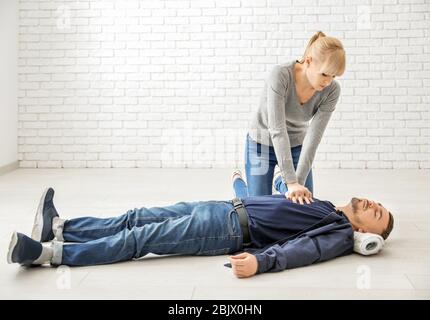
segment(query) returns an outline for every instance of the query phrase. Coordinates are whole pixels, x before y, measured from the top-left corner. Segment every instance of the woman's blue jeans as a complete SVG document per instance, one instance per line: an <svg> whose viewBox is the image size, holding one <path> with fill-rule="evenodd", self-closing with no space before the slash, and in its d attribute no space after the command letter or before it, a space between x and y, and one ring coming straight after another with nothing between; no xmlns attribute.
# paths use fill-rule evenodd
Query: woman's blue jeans
<svg viewBox="0 0 430 320"><path fill-rule="evenodd" d="M232 203L225 201L202 201L200 202L180 202L170 206L134 209L120 216L112 218L99 218L87 217L65 220L61 237L64 241L73 243L54 242L54 258L52 264L57 265L61 264L75 266L105 264L128 260L137 259L149 253L160 254L209 255L219 255L231 253L238 251L242 248L242 232L237 214L233 209Z"/></svg>
<svg viewBox="0 0 430 320"><path fill-rule="evenodd" d="M274 169L278 162L276 156L273 146L266 146L254 141L248 134L246 139L245 156L245 168L248 192L248 196L272 195L272 184L274 173ZM294 168L296 169L299 161L302 145L291 148L292 159ZM278 177L274 183L275 189L281 193L284 193L288 191L287 185L283 182L281 177ZM311 169L306 179L305 185L313 194L313 182L312 171Z"/></svg>

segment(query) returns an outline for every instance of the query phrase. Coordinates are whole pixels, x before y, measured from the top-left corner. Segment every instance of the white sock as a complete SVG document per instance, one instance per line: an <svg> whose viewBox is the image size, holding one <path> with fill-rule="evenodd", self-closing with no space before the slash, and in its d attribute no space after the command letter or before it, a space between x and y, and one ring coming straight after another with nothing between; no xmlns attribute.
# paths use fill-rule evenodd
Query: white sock
<svg viewBox="0 0 430 320"><path fill-rule="evenodd" d="M54 237L59 241L64 241L63 235L64 225L66 220L62 219L58 217L54 217L52 221L52 230L54 234Z"/></svg>
<svg viewBox="0 0 430 320"><path fill-rule="evenodd" d="M53 249L52 249L50 244L48 245L44 245L42 244L43 247L42 252L38 259L35 260L32 264L40 265L41 264L50 263L52 259L53 255Z"/></svg>
<svg viewBox="0 0 430 320"><path fill-rule="evenodd" d="M54 217L52 221L52 230L54 234L55 235L58 228L60 218L58 217Z"/></svg>

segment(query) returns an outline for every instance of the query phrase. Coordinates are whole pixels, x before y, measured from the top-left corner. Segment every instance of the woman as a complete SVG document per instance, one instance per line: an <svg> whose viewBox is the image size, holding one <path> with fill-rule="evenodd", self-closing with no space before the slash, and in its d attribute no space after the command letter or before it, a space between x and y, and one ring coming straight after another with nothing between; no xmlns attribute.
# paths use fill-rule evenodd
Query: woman
<svg viewBox="0 0 430 320"><path fill-rule="evenodd" d="M313 185L311 168L316 151L326 127L334 110L340 94L340 87L334 78L343 74L345 69L345 54L342 44L338 39L326 36L323 32L319 31L311 38L305 51L302 60L275 66L267 80L260 101L260 105L254 116L247 136L245 152L245 166L248 190L250 196L271 194L275 166L278 164L283 183L279 191L287 191L285 196L295 202L303 203L312 201Z"/></svg>

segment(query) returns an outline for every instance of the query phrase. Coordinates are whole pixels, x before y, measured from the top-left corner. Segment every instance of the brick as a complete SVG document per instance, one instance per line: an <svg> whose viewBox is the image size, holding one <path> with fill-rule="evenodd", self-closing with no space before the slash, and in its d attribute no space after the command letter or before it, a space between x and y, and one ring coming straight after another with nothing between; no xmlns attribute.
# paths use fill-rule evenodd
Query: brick
<svg viewBox="0 0 430 320"><path fill-rule="evenodd" d="M117 2L66 1L73 14L70 28L57 29L57 5L31 0L20 3L18 72L19 146L20 166L87 167L215 167L236 166L243 162L243 140L258 103L268 70L275 64L290 61L289 57L300 56L313 30L321 29L343 41L348 60L346 73L340 79L342 95L319 148L315 166L325 168L430 168L430 161L425 158L408 161L406 154L428 154L430 132L429 123L430 52L428 41L427 7L422 0L382 0L376 4L364 4L356 8L341 0L330 0L317 6L311 1L274 0L246 2L222 0L218 2L152 1L142 4L138 1ZM184 149L181 160L162 159L162 150L176 144ZM367 7L370 14L370 29L362 28L365 22L357 20L356 13L365 14ZM197 158L192 148L201 148ZM112 154L122 155L114 160ZM308 27L303 30L302 21Z"/></svg>

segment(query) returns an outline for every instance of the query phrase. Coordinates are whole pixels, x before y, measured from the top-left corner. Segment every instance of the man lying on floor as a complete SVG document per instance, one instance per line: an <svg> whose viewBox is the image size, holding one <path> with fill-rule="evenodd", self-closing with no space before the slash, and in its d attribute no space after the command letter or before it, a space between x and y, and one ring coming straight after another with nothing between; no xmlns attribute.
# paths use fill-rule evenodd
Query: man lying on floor
<svg viewBox="0 0 430 320"><path fill-rule="evenodd" d="M112 218L85 217L67 220L60 218L53 203L54 189L48 188L42 196L36 215L31 238L23 234L14 232L9 247L8 262L29 266L45 264L58 265L81 266L106 264L141 258L147 254L221 255L246 251L230 257L233 274L240 278L249 277L259 273L277 271L304 266L352 253L354 245L354 231L377 233L386 239L393 228L393 215L379 203L365 199L354 198L346 205L337 207L328 201L322 201L314 198L313 202L301 204L290 201L283 195L274 195L250 197L228 201L179 202L171 206L133 209L120 216ZM240 191L238 185L244 186L244 182L240 177L234 181L236 191Z"/></svg>

